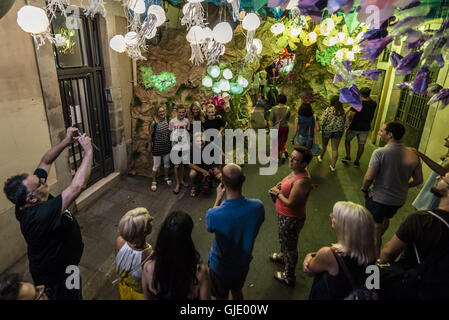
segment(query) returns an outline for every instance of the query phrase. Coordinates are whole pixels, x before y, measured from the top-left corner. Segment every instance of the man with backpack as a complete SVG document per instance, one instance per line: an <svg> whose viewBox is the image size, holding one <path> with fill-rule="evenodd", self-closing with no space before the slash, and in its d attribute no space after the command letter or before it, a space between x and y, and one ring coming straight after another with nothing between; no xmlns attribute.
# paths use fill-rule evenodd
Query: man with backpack
<svg viewBox="0 0 449 320"><path fill-rule="evenodd" d="M378 262L379 264L392 263L401 254L399 260L396 265L404 270L400 276L383 280L382 272L380 286L384 297L388 299L449 299L449 293L447 289L449 284L449 172L444 176L438 176L436 185L431 189L432 193L440 199L439 207L431 211L419 211L408 216L400 226L397 232L382 250Z"/></svg>

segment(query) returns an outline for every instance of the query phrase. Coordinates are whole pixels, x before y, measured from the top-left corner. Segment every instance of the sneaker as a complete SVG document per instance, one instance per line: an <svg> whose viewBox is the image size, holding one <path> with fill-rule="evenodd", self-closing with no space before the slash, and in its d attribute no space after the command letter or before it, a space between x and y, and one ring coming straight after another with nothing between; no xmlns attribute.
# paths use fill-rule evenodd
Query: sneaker
<svg viewBox="0 0 449 320"><path fill-rule="evenodd" d="M360 165L361 164L357 161L354 161L354 165L355 167L359 167Z"/></svg>
<svg viewBox="0 0 449 320"><path fill-rule="evenodd" d="M331 171L334 172L336 171L335 167L334 167L331 165L329 166Z"/></svg>
<svg viewBox="0 0 449 320"><path fill-rule="evenodd" d="M317 158L320 163L324 160L322 159L321 156L320 154Z"/></svg>
<svg viewBox="0 0 449 320"><path fill-rule="evenodd" d="M347 157L346 157L341 160L344 164L348 164L351 160L351 158Z"/></svg>

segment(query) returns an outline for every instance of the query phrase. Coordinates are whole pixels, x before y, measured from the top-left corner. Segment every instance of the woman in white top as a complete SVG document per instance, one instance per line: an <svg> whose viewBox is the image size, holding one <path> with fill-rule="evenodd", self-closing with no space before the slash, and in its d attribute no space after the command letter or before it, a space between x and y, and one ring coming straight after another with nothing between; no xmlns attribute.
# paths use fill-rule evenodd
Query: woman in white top
<svg viewBox="0 0 449 320"><path fill-rule="evenodd" d="M142 276L142 265L152 253L152 248L146 241L146 237L151 233L152 227L152 217L145 208L136 208L127 212L121 219L118 227L120 236L117 238L115 247L116 259L116 270L119 274L121 278L118 285L120 300L144 300L144 296L142 290L141 280Z"/></svg>

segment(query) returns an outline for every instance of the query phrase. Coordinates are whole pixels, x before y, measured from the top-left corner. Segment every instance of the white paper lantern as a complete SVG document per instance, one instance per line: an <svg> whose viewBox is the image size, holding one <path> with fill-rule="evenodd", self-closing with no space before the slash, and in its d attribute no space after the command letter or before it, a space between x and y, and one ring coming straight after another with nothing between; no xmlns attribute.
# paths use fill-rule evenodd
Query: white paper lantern
<svg viewBox="0 0 449 320"><path fill-rule="evenodd" d="M221 22L215 26L212 32L215 41L222 44L225 44L231 41L233 36L233 32L232 28L230 24L226 22Z"/></svg>
<svg viewBox="0 0 449 320"><path fill-rule="evenodd" d="M348 37L345 42L346 43L344 44L349 46L354 44L354 39L352 37Z"/></svg>
<svg viewBox="0 0 449 320"><path fill-rule="evenodd" d="M189 31L187 34L186 38L189 43L194 44L201 44L203 41L204 43L204 36L203 29L199 26L193 26Z"/></svg>
<svg viewBox="0 0 449 320"><path fill-rule="evenodd" d="M138 45L138 36L136 32L131 31L131 32L126 33L124 38L126 45L130 46L134 46Z"/></svg>
<svg viewBox="0 0 449 320"><path fill-rule="evenodd" d="M341 49L337 51L335 56L339 59L342 60L344 59L344 53Z"/></svg>
<svg viewBox="0 0 449 320"><path fill-rule="evenodd" d="M285 28L284 24L280 23L275 23L277 24L272 25L270 29L273 34L277 35L284 32Z"/></svg>
<svg viewBox="0 0 449 320"><path fill-rule="evenodd" d="M121 35L114 35L116 36L112 37L109 43L110 47L115 51L119 53L121 53L125 52L126 48L126 43L125 38Z"/></svg>
<svg viewBox="0 0 449 320"><path fill-rule="evenodd" d="M141 14L145 13L146 8L145 1L143 0L130 0L128 6L129 4L129 9L133 11L136 14Z"/></svg>
<svg viewBox="0 0 449 320"><path fill-rule="evenodd" d="M316 32L310 32L309 35L309 39L311 43L315 43L317 40L317 36Z"/></svg>
<svg viewBox="0 0 449 320"><path fill-rule="evenodd" d="M233 74L231 70L229 69L224 69L223 72L223 77L228 80L232 78L233 76Z"/></svg>
<svg viewBox="0 0 449 320"><path fill-rule="evenodd" d="M320 27L321 33L326 36L330 34L330 33L335 27L335 26L334 22L332 18L328 18L321 22Z"/></svg>
<svg viewBox="0 0 449 320"><path fill-rule="evenodd" d="M21 8L17 13L17 22L20 27L26 32L37 34L44 33L47 29L50 23L47 16L45 11L42 9L34 6L26 5Z"/></svg>
<svg viewBox="0 0 449 320"><path fill-rule="evenodd" d="M211 77L207 76L205 76L202 81L202 85L209 88L210 87L213 85L213 81Z"/></svg>
<svg viewBox="0 0 449 320"><path fill-rule="evenodd" d="M262 41L259 39L254 37L252 45L254 45L256 49L256 54L259 55L261 54L263 47ZM251 46L247 45L247 51L250 51L250 47Z"/></svg>
<svg viewBox="0 0 449 320"><path fill-rule="evenodd" d="M328 46L333 46L337 44L337 42L338 38L336 37L331 37L330 39L329 37Z"/></svg>
<svg viewBox="0 0 449 320"><path fill-rule="evenodd" d="M248 13L243 20L242 24L242 28L248 31L253 31L257 29L260 25L260 20L257 14L253 13Z"/></svg>
<svg viewBox="0 0 449 320"><path fill-rule="evenodd" d="M219 83L219 87L221 91L226 91L226 92L230 90L230 84L228 80L222 79Z"/></svg>
<svg viewBox="0 0 449 320"><path fill-rule="evenodd" d="M147 13L149 14L153 14L155 15L157 19L156 23L156 27L158 27L162 25L166 20L166 16L165 11L161 6L157 5L151 5L148 10Z"/></svg>
<svg viewBox="0 0 449 320"><path fill-rule="evenodd" d="M300 34L302 30L302 28L300 27L296 28L291 28L290 31L291 36L295 37L299 35L300 35Z"/></svg>
<svg viewBox="0 0 449 320"><path fill-rule="evenodd" d="M346 38L346 33L342 32L338 32L340 33L337 33L337 35L339 42L340 43L344 42Z"/></svg>
<svg viewBox="0 0 449 320"><path fill-rule="evenodd" d="M354 61L355 57L354 52L350 51L347 51L346 54L346 59L352 61Z"/></svg>

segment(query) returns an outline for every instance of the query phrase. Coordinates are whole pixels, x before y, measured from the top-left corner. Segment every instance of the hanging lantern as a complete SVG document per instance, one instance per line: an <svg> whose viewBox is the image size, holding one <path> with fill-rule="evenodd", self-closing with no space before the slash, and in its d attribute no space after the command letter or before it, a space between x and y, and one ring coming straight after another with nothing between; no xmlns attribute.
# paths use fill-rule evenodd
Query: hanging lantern
<svg viewBox="0 0 449 320"><path fill-rule="evenodd" d="M248 80L241 76L238 76L237 82L242 88L246 88L247 87L249 83L248 84Z"/></svg>
<svg viewBox="0 0 449 320"><path fill-rule="evenodd" d="M253 40L256 30L260 25L260 20L257 14L253 13L250 13L245 16L242 22L242 28L246 30L247 30L246 41L246 45L251 44Z"/></svg>
<svg viewBox="0 0 449 320"><path fill-rule="evenodd" d="M139 37L137 33L133 31L126 33L124 38L126 45L126 51L129 57L136 60L146 60L146 58L142 56L139 44Z"/></svg>
<svg viewBox="0 0 449 320"><path fill-rule="evenodd" d="M325 36L329 35L331 31L335 28L335 26L334 22L332 18L328 18L321 22L320 26L321 34Z"/></svg>
<svg viewBox="0 0 449 320"><path fill-rule="evenodd" d="M230 85L230 93L235 94L241 94L244 90L245 89L238 84L233 82L231 82Z"/></svg>
<svg viewBox="0 0 449 320"><path fill-rule="evenodd" d="M207 71L209 75L213 78L215 78L219 77L220 73L221 72L219 67L217 66L210 66Z"/></svg>
<svg viewBox="0 0 449 320"><path fill-rule="evenodd" d="M219 82L215 82L212 86L212 91L216 94L217 94L221 93L221 89L219 85L220 84Z"/></svg>
<svg viewBox="0 0 449 320"><path fill-rule="evenodd" d="M227 0L227 3L231 5L231 10L230 10L234 21L236 21L239 19L240 15L240 0Z"/></svg>
<svg viewBox="0 0 449 320"><path fill-rule="evenodd" d="M228 43L232 40L233 32L232 28L229 23L225 22L220 22L222 23L217 24L212 31L213 41L209 41L205 50L206 54L207 63L210 64L218 62L220 56L224 54L226 48L224 44Z"/></svg>
<svg viewBox="0 0 449 320"><path fill-rule="evenodd" d="M344 51L340 49L336 52L335 56L339 59L342 60L344 59Z"/></svg>
<svg viewBox="0 0 449 320"><path fill-rule="evenodd" d="M347 60L354 61L355 57L354 52L350 51L347 51L345 55Z"/></svg>
<svg viewBox="0 0 449 320"><path fill-rule="evenodd" d="M310 32L309 35L309 40L311 44L315 43L317 40L317 36L316 32Z"/></svg>
<svg viewBox="0 0 449 320"><path fill-rule="evenodd" d="M233 74L231 70L227 68L228 69L224 69L223 72L223 78L228 80L232 78L233 76Z"/></svg>
<svg viewBox="0 0 449 320"><path fill-rule="evenodd" d="M298 28L291 28L290 31L290 35L293 37L295 37L301 34L302 30L302 28L300 27L296 27Z"/></svg>
<svg viewBox="0 0 449 320"><path fill-rule="evenodd" d="M55 17L59 10L60 14L67 18L67 10L66 12L67 6L69 6L70 5L69 0L47 0L46 10L51 22Z"/></svg>
<svg viewBox="0 0 449 320"><path fill-rule="evenodd" d="M230 89L230 84L228 80L224 79L223 79L219 81L219 87L222 92L228 92Z"/></svg>
<svg viewBox="0 0 449 320"><path fill-rule="evenodd" d="M188 0L188 2L184 5L182 10L184 15L182 19L181 20L181 25L185 25L189 30L192 26L199 26L203 27L205 25L204 21L205 19L205 15L203 7L200 3L204 0Z"/></svg>
<svg viewBox="0 0 449 320"><path fill-rule="evenodd" d="M348 37L345 42L345 45L350 46L354 44L354 39L352 37Z"/></svg>
<svg viewBox="0 0 449 320"><path fill-rule="evenodd" d="M155 36L157 31L157 27L161 26L166 20L166 16L165 11L161 6L157 5L151 5L148 9L146 17L139 32L139 46L145 49L146 48L145 39L150 39Z"/></svg>
<svg viewBox="0 0 449 320"><path fill-rule="evenodd" d="M88 6L83 10L84 16L94 18L95 15L98 14L102 15L105 19L106 17L106 11L103 0L88 0Z"/></svg>
<svg viewBox="0 0 449 320"><path fill-rule="evenodd" d="M199 26L195 26L191 27L186 37L187 40L190 44L192 51L190 61L196 65L199 65L204 62L203 53L202 55L201 49L201 45L204 41L204 36L203 29Z"/></svg>
<svg viewBox="0 0 449 320"><path fill-rule="evenodd" d="M359 45L354 45L352 49L352 50L354 53L358 53L361 52L361 49Z"/></svg>
<svg viewBox="0 0 449 320"><path fill-rule="evenodd" d="M51 36L49 27L50 23L47 16L45 11L43 9L33 6L26 5L21 8L17 13L17 22L20 27L26 32L30 33L38 50L41 45L44 45L46 39L53 43L55 42L54 38Z"/></svg>
<svg viewBox="0 0 449 320"><path fill-rule="evenodd" d="M144 0L127 0L129 1L125 4L127 5L128 9L133 11L133 18L131 26L131 30L137 32L140 30L141 26L140 20L141 22L140 15L146 12L146 5Z"/></svg>
<svg viewBox="0 0 449 320"><path fill-rule="evenodd" d="M337 33L338 41L339 43L343 43L345 41L346 37L346 33L342 32L338 32L340 33Z"/></svg>
<svg viewBox="0 0 449 320"><path fill-rule="evenodd" d="M213 81L211 77L207 76L205 76L202 80L202 85L209 88L212 87L213 83Z"/></svg>
<svg viewBox="0 0 449 320"><path fill-rule="evenodd" d="M258 38L254 38L252 43L251 45L247 45L247 54L244 60L248 63L257 63L260 54L261 54L263 47L262 41Z"/></svg>
<svg viewBox="0 0 449 320"><path fill-rule="evenodd" d="M119 53L122 53L126 51L126 47L127 45L125 39L122 35L116 35L112 38L111 39L109 43L110 47L110 48Z"/></svg>
<svg viewBox="0 0 449 320"><path fill-rule="evenodd" d="M280 34L284 32L285 28L284 24L280 23L275 23L277 24L272 25L270 29L272 33L276 35Z"/></svg>

